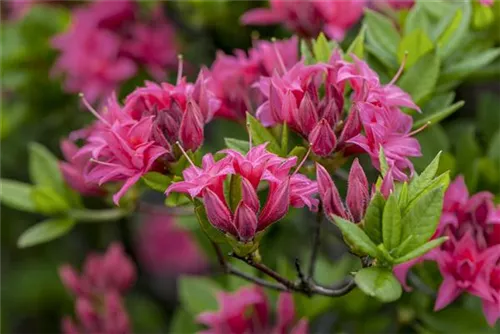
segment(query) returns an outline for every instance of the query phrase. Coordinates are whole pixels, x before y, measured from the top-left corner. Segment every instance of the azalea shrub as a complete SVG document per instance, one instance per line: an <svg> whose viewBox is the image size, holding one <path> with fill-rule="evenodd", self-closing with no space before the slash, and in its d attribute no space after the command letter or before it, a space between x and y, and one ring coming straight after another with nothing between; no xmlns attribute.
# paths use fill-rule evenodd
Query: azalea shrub
<svg viewBox="0 0 500 334"><path fill-rule="evenodd" d="M93 1L83 2L10 0L3 2L2 174L1 178L3 286L2 330L9 332L117 333L363 333L494 333L500 331L500 88L500 3L492 0L387 1L383 0L233 2L229 1Z"/></svg>

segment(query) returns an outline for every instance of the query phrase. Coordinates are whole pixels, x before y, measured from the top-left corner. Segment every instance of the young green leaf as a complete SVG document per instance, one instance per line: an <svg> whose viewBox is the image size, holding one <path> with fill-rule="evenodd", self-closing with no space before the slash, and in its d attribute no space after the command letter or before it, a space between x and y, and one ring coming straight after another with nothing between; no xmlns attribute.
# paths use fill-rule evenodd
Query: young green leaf
<svg viewBox="0 0 500 334"><path fill-rule="evenodd" d="M400 80L398 80L398 86L410 94L417 105L421 105L426 99L434 93L439 76L441 63L439 57L436 52L430 52L423 56L401 76Z"/></svg>
<svg viewBox="0 0 500 334"><path fill-rule="evenodd" d="M24 183L12 180L4 179L0 179L0 201L5 205L13 208L19 210L29 212L37 212L34 202L31 199L31 193L34 187L29 184Z"/></svg>
<svg viewBox="0 0 500 334"><path fill-rule="evenodd" d="M231 177L228 196L228 202L232 211L235 212L236 209L242 198L242 191L241 176L237 174L234 174L229 177Z"/></svg>
<svg viewBox="0 0 500 334"><path fill-rule="evenodd" d="M216 293L221 290L214 282L207 278L182 276L179 280L179 297L182 307L193 317L203 312L217 309Z"/></svg>
<svg viewBox="0 0 500 334"><path fill-rule="evenodd" d="M365 12L365 22L367 26L367 38L369 42L384 50L386 50L388 54L396 55L398 46L400 42L400 37L398 32L395 27L389 19L378 13L374 11L367 9Z"/></svg>
<svg viewBox="0 0 500 334"><path fill-rule="evenodd" d="M441 150L431 162L419 176L414 177L410 183L408 191L408 198L410 202L423 192L432 182L435 176L439 166L440 158L442 152Z"/></svg>
<svg viewBox="0 0 500 334"><path fill-rule="evenodd" d="M52 240L57 238L69 232L74 225L75 225L75 221L69 218L61 218L57 219L49 219L35 225L25 230L19 238L17 244L19 248L24 248L29 247Z"/></svg>
<svg viewBox="0 0 500 334"><path fill-rule="evenodd" d="M308 43L313 43L310 41L306 41L305 39L301 39L300 48L301 52L301 56L304 57L305 63L306 65L310 65L316 63L316 62L312 53L308 45Z"/></svg>
<svg viewBox="0 0 500 334"><path fill-rule="evenodd" d="M327 39L324 33L320 33L316 40L313 43L313 51L317 62L328 62L330 58L332 50L331 49Z"/></svg>
<svg viewBox="0 0 500 334"><path fill-rule="evenodd" d="M387 173L389 169L388 163L382 145L380 145L379 152L380 170L382 176L385 176Z"/></svg>
<svg viewBox="0 0 500 334"><path fill-rule="evenodd" d="M401 209L405 208L405 207L409 200L409 187L407 182L404 182L401 186L398 194L397 195L398 201L398 205Z"/></svg>
<svg viewBox="0 0 500 334"><path fill-rule="evenodd" d="M365 233L362 229L355 224L342 218L337 216L333 216L333 219L341 231L346 241L351 247L354 252L360 252L363 254L369 255L375 258L380 258L384 256L381 252Z"/></svg>
<svg viewBox="0 0 500 334"><path fill-rule="evenodd" d="M189 313L181 307L177 307L170 323L169 333L195 333L199 331L198 325L195 322L193 315Z"/></svg>
<svg viewBox="0 0 500 334"><path fill-rule="evenodd" d="M417 129L422 126L428 123L432 124L436 124L452 114L459 109L464 105L464 101L459 101L444 109L431 114L426 117L420 119L413 124L413 129Z"/></svg>
<svg viewBox="0 0 500 334"><path fill-rule="evenodd" d="M236 138L224 138L225 143L228 149L229 148L239 152L243 154L246 154L249 150L249 142L244 140L234 139Z"/></svg>
<svg viewBox="0 0 500 334"><path fill-rule="evenodd" d="M352 61L351 56L351 54L353 54L359 58L364 60L364 49L366 30L366 25L363 25L360 30L358 34L351 44L347 50L346 55L346 59L350 61Z"/></svg>
<svg viewBox="0 0 500 334"><path fill-rule="evenodd" d="M64 197L51 188L40 186L33 188L30 197L34 204L36 208L37 212L49 215L61 213L66 212L70 209L70 205Z"/></svg>
<svg viewBox="0 0 500 334"><path fill-rule="evenodd" d="M281 138L281 156L285 156L288 154L288 150L289 132L289 128L286 122L282 125Z"/></svg>
<svg viewBox="0 0 500 334"><path fill-rule="evenodd" d="M406 55L407 59L406 60L405 68L410 68L423 56L432 50L434 46L432 41L422 29L418 29L403 37L398 47L397 55L400 63L401 64Z"/></svg>
<svg viewBox="0 0 500 334"><path fill-rule="evenodd" d="M362 291L368 295L376 298L382 302L391 302L400 298L402 294L402 288L400 284L389 269L376 267L372 267L368 268L364 268L357 272L354 279L357 285Z"/></svg>
<svg viewBox="0 0 500 334"><path fill-rule="evenodd" d="M369 205L366 212L363 222L363 229L365 232L375 244L380 244L382 241L382 219L385 202L384 198L380 192L376 192Z"/></svg>
<svg viewBox="0 0 500 334"><path fill-rule="evenodd" d="M390 251L398 247L401 239L401 231L402 229L400 208L398 206L398 200L394 194L391 194L387 200L383 211L382 228L383 243L386 249Z"/></svg>
<svg viewBox="0 0 500 334"><path fill-rule="evenodd" d="M441 237L437 239L432 240L415 249L414 250L407 253L400 257L395 260L395 264L400 264L421 256L425 254L431 250L439 246L443 243L449 238L445 236L446 237Z"/></svg>
<svg viewBox="0 0 500 334"><path fill-rule="evenodd" d="M460 4L461 8L456 12L455 16L452 21L452 22L444 32L438 39L439 51L441 58L444 59L448 58L460 46L469 31L471 16L471 8L470 1L465 1Z"/></svg>
<svg viewBox="0 0 500 334"><path fill-rule="evenodd" d="M424 32L428 33L430 30L430 20L428 14L418 1L411 9L408 14L405 21L404 30L404 34L407 35L420 28L422 28Z"/></svg>
<svg viewBox="0 0 500 334"><path fill-rule="evenodd" d="M429 191L425 191L410 207L408 211L403 217L402 239L405 239L412 234L413 238L408 247L410 251L422 245L429 240L434 233L437 227L441 213L444 193L444 187L438 187Z"/></svg>
<svg viewBox="0 0 500 334"><path fill-rule="evenodd" d="M457 63L453 64L449 66L444 69L440 78L440 82L443 82L455 80L461 80L475 71L489 64L494 60L499 57L500 53L500 48L491 49L477 52L477 54L472 55L464 59L462 59Z"/></svg>
<svg viewBox="0 0 500 334"><path fill-rule="evenodd" d="M302 161L302 160L307 152L307 150L305 147L301 146L296 146L288 153L287 157L297 156L297 161Z"/></svg>
<svg viewBox="0 0 500 334"><path fill-rule="evenodd" d="M63 194L64 188L64 184L61 172L59 168L57 158L45 147L37 143L30 143L29 148L29 169L31 181L36 184L42 186L52 188L59 193Z"/></svg>
<svg viewBox="0 0 500 334"><path fill-rule="evenodd" d="M171 178L163 174L156 172L148 172L148 173L142 176L142 178L146 184L148 186L154 190L161 192L165 192L168 187L172 182Z"/></svg>
<svg viewBox="0 0 500 334"><path fill-rule="evenodd" d="M434 29L431 32L431 36L433 40L437 42L438 47L441 48L446 45L453 34L458 28L462 19L463 11L459 8L455 9L457 10L451 12L445 13L441 16L441 19Z"/></svg>
<svg viewBox="0 0 500 334"><path fill-rule="evenodd" d="M247 112L247 123L252 136L252 140L253 144L258 145L263 143L268 142L267 149L270 152L277 154L281 154L281 148L278 142L271 132L266 128L256 119L251 115Z"/></svg>

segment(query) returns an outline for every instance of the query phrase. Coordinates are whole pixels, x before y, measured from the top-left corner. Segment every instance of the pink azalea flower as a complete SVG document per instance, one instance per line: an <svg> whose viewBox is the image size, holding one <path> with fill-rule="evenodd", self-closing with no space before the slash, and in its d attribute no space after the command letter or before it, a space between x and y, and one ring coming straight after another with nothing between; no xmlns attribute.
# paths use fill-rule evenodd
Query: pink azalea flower
<svg viewBox="0 0 500 334"><path fill-rule="evenodd" d="M295 312L293 303L293 299L290 294L284 293L280 294L277 305L277 321L276 325L270 324L270 309L268 301L262 288L256 286L254 287L245 287L231 294L223 292L218 293L217 298L220 308L218 311L208 312L203 312L197 316L197 321L209 328L201 333L219 334L228 333L240 334L265 333L283 333L306 334L308 326L307 322L304 318L295 324Z"/></svg>
<svg viewBox="0 0 500 334"><path fill-rule="evenodd" d="M254 47L248 51L248 56L243 50L236 50L233 56L218 52L217 57L211 68L212 88L223 102L221 108L216 115L236 120L245 118L245 113L253 111L253 104L260 101L260 96L252 85L258 81L261 76L270 76L277 67L279 70L291 68L299 59L298 52L298 40L295 36L288 40L272 42L264 41L258 41L254 42Z"/></svg>
<svg viewBox="0 0 500 334"><path fill-rule="evenodd" d="M336 186L328 172L323 166L317 163L316 166L317 179L319 192L324 208L325 214L329 217L336 215L354 222L360 222L363 218L369 203L370 197L368 187L368 182L365 174L358 160L355 159L351 168L349 175L348 189L345 204L342 201Z"/></svg>
<svg viewBox="0 0 500 334"><path fill-rule="evenodd" d="M485 269L487 282L490 288L490 299L483 299L483 311L488 322L492 328L500 317L500 253L499 251L496 255L495 253L490 259L486 270Z"/></svg>
<svg viewBox="0 0 500 334"><path fill-rule="evenodd" d="M90 158L90 153L78 156L75 156L78 151L78 147L71 141L66 139L60 142L60 147L66 161L59 161L59 167L66 183L74 190L85 196L99 196L104 194L104 191L99 187L97 183L90 183L85 180L84 175L85 166L86 166Z"/></svg>
<svg viewBox="0 0 500 334"><path fill-rule="evenodd" d="M210 153L204 157L202 168L192 166L184 171L184 181L174 183L166 191L167 196L171 191L186 193L194 197L202 197L204 203L208 219L212 225L222 231L230 234L244 242L252 241L256 233L265 229L270 225L284 217L288 210L290 204L295 207L302 207L306 205L313 210L317 210L318 200L313 198L316 191L316 184L302 175L296 173L289 175L290 170L296 163L296 157L285 159L268 152L265 144L253 148L245 155L230 149L221 152L227 156L215 163ZM224 194L223 185L224 181L230 174L239 176L241 181L242 197L233 212L227 203ZM261 181L267 181L269 188L269 193L266 201L262 208L257 195L258 187Z"/></svg>
<svg viewBox="0 0 500 334"><path fill-rule="evenodd" d="M134 76L139 66L144 65L153 76L160 78L165 75L165 68L172 67L175 63L176 47L173 37L172 29L163 16L160 11L156 11L154 20L148 22L141 20L137 14L136 4L129 0L120 0L113 3L98 1L78 7L73 11L72 24L67 32L57 35L51 44L62 53L54 65L53 74L64 74L65 78L64 88L69 92L76 93L83 92L92 103L105 97L118 88L120 84Z"/></svg>
<svg viewBox="0 0 500 334"><path fill-rule="evenodd" d="M267 9L260 8L251 10L244 14L241 19L242 24L265 25L281 23L294 32L305 38L314 38L323 30L331 39L342 40L347 30L356 23L363 14L364 0L335 1L331 0L327 1L293 1L271 0L270 3L271 8Z"/></svg>
<svg viewBox="0 0 500 334"><path fill-rule="evenodd" d="M489 7L493 6L494 2L494 0L479 0L479 2L482 6Z"/></svg>
<svg viewBox="0 0 500 334"><path fill-rule="evenodd" d="M195 240L189 232L176 226L175 218L163 210L155 209L157 210L149 210L144 216L142 220L137 239L138 255L141 261L148 271L158 274L167 275L177 275L189 273L201 273L206 267L208 261L197 245Z"/></svg>

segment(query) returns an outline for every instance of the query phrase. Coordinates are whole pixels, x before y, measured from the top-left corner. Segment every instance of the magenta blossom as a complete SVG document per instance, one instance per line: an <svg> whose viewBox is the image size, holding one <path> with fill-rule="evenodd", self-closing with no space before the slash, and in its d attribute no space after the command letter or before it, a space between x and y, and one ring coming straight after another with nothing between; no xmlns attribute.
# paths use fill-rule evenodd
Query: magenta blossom
<svg viewBox="0 0 500 334"><path fill-rule="evenodd" d="M299 0L292 1L276 0L271 0L269 9L258 8L249 11L242 16L241 22L248 25L256 25L283 24L289 29L303 37L308 38L315 38L322 30L331 38L337 40L342 40L347 30L357 22L363 14L364 0L353 0L339 1L333 0L319 1L315 0L311 1Z"/></svg>
<svg viewBox="0 0 500 334"><path fill-rule="evenodd" d="M173 276L190 273L201 273L206 267L208 261L197 245L192 235L187 231L176 226L175 217L169 214L163 209L151 209L144 215L139 229L137 241L138 253L139 258L147 270L155 274Z"/></svg>
<svg viewBox="0 0 500 334"><path fill-rule="evenodd" d="M78 7L73 11L70 29L66 32L58 35L53 39L53 46L61 52L53 68L53 74L65 74L65 89L69 92L76 93L83 92L92 103L105 97L118 88L120 84L134 76L139 66L144 65L149 72L157 79L162 79L165 74L165 68L170 68L175 65L176 53L176 46L173 37L173 30L160 11L156 11L152 21L144 21L137 15L138 9L133 1L127 0L119 0L112 3L104 1L97 1Z"/></svg>
<svg viewBox="0 0 500 334"><path fill-rule="evenodd" d="M244 242L252 241L256 233L262 231L270 225L284 217L288 210L290 204L295 207L307 206L313 211L317 209L318 200L311 197L317 192L315 183L304 176L296 173L289 175L291 169L296 163L296 157L285 159L268 152L265 144L253 148L245 155L229 149L219 153L226 153L226 157L216 163L210 153L204 157L202 168L192 166L183 172L184 180L173 184L166 190L168 195L171 191L186 193L193 197L202 197L208 217L211 224L220 230L233 236ZM229 206L224 195L223 185L224 181L230 174L234 177L238 177L241 184L241 198L233 210ZM269 188L269 192L266 202L262 207L257 195L258 187L262 181L267 181Z"/></svg>
<svg viewBox="0 0 500 334"><path fill-rule="evenodd" d="M441 309L445 307L463 293L467 292L481 298L485 315L489 323L493 325L500 316L499 281L498 275L500 266L499 258L500 252L500 222L499 218L500 206L495 207L492 193L484 192L469 196L463 177L458 177L449 187L445 194L443 206L443 211L438 228L433 238L446 236L450 239L439 247L421 257L395 267L395 272L399 280L405 283L407 271L415 264L425 260L436 261L443 277L443 282L440 287L434 309Z"/></svg>
<svg viewBox="0 0 500 334"><path fill-rule="evenodd" d="M260 102L261 96L252 84L257 82L261 76L270 76L276 68L285 71L290 68L299 60L298 51L298 40L295 36L288 40L271 42L261 40L254 42L254 47L248 51L248 56L243 50L236 50L233 56L218 52L217 57L211 68L212 82L211 81L212 88L223 102L221 108L216 115L236 120L245 118L245 112L250 112L254 109L253 104Z"/></svg>
<svg viewBox="0 0 500 334"><path fill-rule="evenodd" d="M122 246L115 243L110 246L104 255L91 254L86 258L81 276L69 265L62 266L59 270L62 283L77 297L75 307L78 322L74 322L69 316L62 319L62 331L66 334L104 333L119 334L126 334L131 332L128 316L123 306L121 295L131 288L136 278L135 268L131 260L124 254Z"/></svg>
<svg viewBox="0 0 500 334"><path fill-rule="evenodd" d="M320 195L324 208L325 214L329 217L335 215L354 222L359 222L363 219L370 200L368 182L365 174L357 159L355 159L352 165L349 175L348 189L345 204L342 201L336 186L328 172L324 167L317 163L316 168L318 187Z"/></svg>
<svg viewBox="0 0 500 334"><path fill-rule="evenodd" d="M196 317L198 322L209 327L201 333L210 334L221 334L225 333L242 334L264 334L268 333L295 334L306 334L308 330L308 325L307 320L302 319L295 324L295 312L292 295L285 293L281 293L278 299L277 306L277 313L275 325L271 323L269 303L262 288L256 286L254 287L245 287L231 294L223 292L218 293L217 298L220 308L218 311L201 313Z"/></svg>

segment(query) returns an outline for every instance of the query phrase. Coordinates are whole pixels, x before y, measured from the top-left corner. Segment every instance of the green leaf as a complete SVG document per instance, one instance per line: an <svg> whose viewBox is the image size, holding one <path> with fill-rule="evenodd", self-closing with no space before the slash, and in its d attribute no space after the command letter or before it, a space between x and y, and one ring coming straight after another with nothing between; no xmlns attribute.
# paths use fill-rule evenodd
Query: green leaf
<svg viewBox="0 0 500 334"><path fill-rule="evenodd" d="M142 176L142 178L146 184L148 186L154 190L164 193L168 187L172 182L171 178L163 174L156 172L148 172L148 173Z"/></svg>
<svg viewBox="0 0 500 334"><path fill-rule="evenodd" d="M268 129L263 126L260 122L247 112L247 123L252 136L252 141L254 145L259 145L268 142L267 149L269 152L274 153L279 155L281 151L281 148L279 144L276 139Z"/></svg>
<svg viewBox="0 0 500 334"><path fill-rule="evenodd" d="M370 43L381 49L385 51L390 55L396 55L398 46L400 42L400 38L399 34L391 21L391 20L376 12L368 9L365 12L365 22L367 26L367 38Z"/></svg>
<svg viewBox="0 0 500 334"><path fill-rule="evenodd" d="M242 191L241 176L236 174L232 174L231 177L228 197L228 202L230 206L232 212L235 212L236 208L240 202L242 198Z"/></svg>
<svg viewBox="0 0 500 334"><path fill-rule="evenodd" d="M111 208L109 209L96 210L86 209L73 209L68 212L68 216L78 222L96 223L107 222L112 222L127 216L131 212L117 208Z"/></svg>
<svg viewBox="0 0 500 334"><path fill-rule="evenodd" d="M460 131L460 135L454 142L456 149L456 154L457 170L464 175L465 181L470 191L474 192L477 186L478 176L478 171L476 167L476 160L483 154L480 146L476 138L476 130L473 124L468 123Z"/></svg>
<svg viewBox="0 0 500 334"><path fill-rule="evenodd" d="M421 105L429 96L433 94L439 77L440 69L440 60L438 56L435 52L429 52L429 53L420 58L417 62L406 71L404 73L398 81L398 86L402 89L410 94L417 105Z"/></svg>
<svg viewBox="0 0 500 334"><path fill-rule="evenodd" d="M387 200L384 208L383 215L382 224L383 234L382 232L383 239L383 243L386 249L390 251L398 247L401 239L401 214L400 210L398 206L398 200L394 194L391 194Z"/></svg>
<svg viewBox="0 0 500 334"><path fill-rule="evenodd" d="M443 243L449 238L445 236L446 237L441 237L437 239L432 240L415 249L412 251L405 254L403 253L401 257L400 257L395 260L395 264L400 264L421 256L425 254L431 250L439 246Z"/></svg>
<svg viewBox="0 0 500 334"><path fill-rule="evenodd" d="M360 252L363 254L369 255L375 258L379 258L383 257L380 250L377 247L364 231L354 223L353 223L335 215L333 218L334 221L341 231L346 241L351 247L354 252Z"/></svg>
<svg viewBox="0 0 500 334"><path fill-rule="evenodd" d="M430 125L439 123L441 121L452 114L459 109L465 104L464 101L459 101L454 104L446 108L429 115L428 116L418 120L419 121L414 122L413 127L413 129L417 129L422 126L428 123L430 123Z"/></svg>
<svg viewBox="0 0 500 334"><path fill-rule="evenodd" d="M498 106L500 103L500 98L490 93L482 93L476 107L477 114L476 119L477 124L479 132L485 139L485 141L490 142L493 138L495 134L500 128L500 114L498 111Z"/></svg>
<svg viewBox="0 0 500 334"><path fill-rule="evenodd" d="M224 138L225 143L228 149L229 148L239 152L243 154L246 154L249 150L249 142L244 140L234 139L236 138Z"/></svg>
<svg viewBox="0 0 500 334"><path fill-rule="evenodd" d="M491 141L490 144L487 155L489 159L490 159L497 162L496 163L500 166L500 129L499 129Z"/></svg>
<svg viewBox="0 0 500 334"><path fill-rule="evenodd" d="M407 182L405 182L401 185L398 195L397 193L398 201L398 206L402 209L404 208L409 201L409 187Z"/></svg>
<svg viewBox="0 0 500 334"><path fill-rule="evenodd" d="M430 29L429 28L430 24L428 15L424 8L421 5L418 1L411 9L406 18L405 23L404 30L404 34L407 35L420 28L424 30L424 32L428 33Z"/></svg>
<svg viewBox="0 0 500 334"><path fill-rule="evenodd" d="M494 48L476 53L476 54L460 60L461 61L452 65L448 66L444 69L440 78L440 82L443 82L455 80L461 80L467 76L473 73L477 70L489 64L494 60L500 55L500 48Z"/></svg>
<svg viewBox="0 0 500 334"><path fill-rule="evenodd" d="M281 138L281 156L285 157L288 153L288 149L289 133L289 129L287 124L285 122L282 127Z"/></svg>
<svg viewBox="0 0 500 334"><path fill-rule="evenodd" d="M29 169L31 180L34 183L41 186L52 188L59 193L63 194L64 184L58 164L57 158L45 147L37 143L29 143Z"/></svg>
<svg viewBox="0 0 500 334"><path fill-rule="evenodd" d="M319 62L323 62L325 63L329 61L331 54L332 51L329 44L327 39L324 33L320 33L316 40L313 43L313 50L315 57L315 59Z"/></svg>
<svg viewBox="0 0 500 334"><path fill-rule="evenodd" d="M403 37L398 47L397 55L400 65L405 57L407 53L405 68L410 68L423 56L432 50L434 46L432 41L422 29L418 29Z"/></svg>
<svg viewBox="0 0 500 334"><path fill-rule="evenodd" d="M471 8L469 1L461 3L462 8L457 11L451 25L450 25L438 39L439 53L442 59L446 59L447 58L460 47L469 30L471 15Z"/></svg>
<svg viewBox="0 0 500 334"><path fill-rule="evenodd" d="M384 197L382 196L380 192L376 192L367 209L363 222L364 230L365 232L375 244L380 244L382 241L382 220L385 201Z"/></svg>
<svg viewBox="0 0 500 334"><path fill-rule="evenodd" d="M297 157L297 161L302 161L302 160L307 152L307 150L305 147L301 146L295 146L288 154L287 156L290 157L295 156Z"/></svg>
<svg viewBox="0 0 500 334"><path fill-rule="evenodd" d="M180 302L183 308L193 317L205 311L216 310L218 305L217 304L216 295L220 288L212 281L203 277L194 277L182 276L179 281L179 285L178 289Z"/></svg>
<svg viewBox="0 0 500 334"><path fill-rule="evenodd" d="M402 238L405 239L412 234L413 238L408 247L410 251L422 245L429 240L434 233L437 227L441 213L444 193L444 188L440 186L437 188L424 192L410 207L407 213L403 217L402 222L403 220Z"/></svg>
<svg viewBox="0 0 500 334"><path fill-rule="evenodd" d="M380 145L379 152L380 170L382 176L385 176L387 173L389 169L388 163L382 145Z"/></svg>
<svg viewBox="0 0 500 334"><path fill-rule="evenodd" d="M368 295L376 298L382 302L391 302L400 298L402 294L402 290L401 286L390 270L388 269L376 267L372 267L368 268L364 268L357 272L354 279L359 288Z"/></svg>
<svg viewBox="0 0 500 334"><path fill-rule="evenodd" d="M35 225L25 230L19 238L17 244L19 248L24 248L29 247L52 240L57 238L69 232L74 225L75 225L75 221L69 218L61 218L57 219L49 219Z"/></svg>
<svg viewBox="0 0 500 334"><path fill-rule="evenodd" d="M301 56L304 57L305 61L305 64L308 65L314 64L316 62L312 53L308 45L308 41L304 40L306 39L301 39L300 48L301 52Z"/></svg>
<svg viewBox="0 0 500 334"><path fill-rule="evenodd" d="M358 34L351 44L348 48L346 54L346 58L348 61L352 61L352 59L350 55L353 54L359 58L364 60L364 49L366 30L366 25L363 25L360 30Z"/></svg>
<svg viewBox="0 0 500 334"><path fill-rule="evenodd" d="M193 333L198 332L199 329L197 325L195 324L193 315L181 308L176 308L176 310L171 321L169 333L177 334L188 333Z"/></svg>
<svg viewBox="0 0 500 334"><path fill-rule="evenodd" d="M69 204L64 197L51 188L39 186L34 188L31 193L31 198L38 212L49 215L67 212L70 208Z"/></svg>
<svg viewBox="0 0 500 334"><path fill-rule="evenodd" d="M17 181L5 179L0 179L0 201L5 205L13 208L19 210L29 212L37 212L34 202L31 199L31 193L33 188L30 184L22 183Z"/></svg>
<svg viewBox="0 0 500 334"><path fill-rule="evenodd" d="M458 28L462 19L463 12L459 7L455 11L444 14L438 24L432 32L432 39L437 42L437 47L441 48L446 45L454 33Z"/></svg>
<svg viewBox="0 0 500 334"><path fill-rule="evenodd" d="M432 182L435 176L439 166L440 157L442 152L440 151L436 156L426 168L420 175L413 178L410 183L408 191L408 197L409 201L411 201L421 194Z"/></svg>

